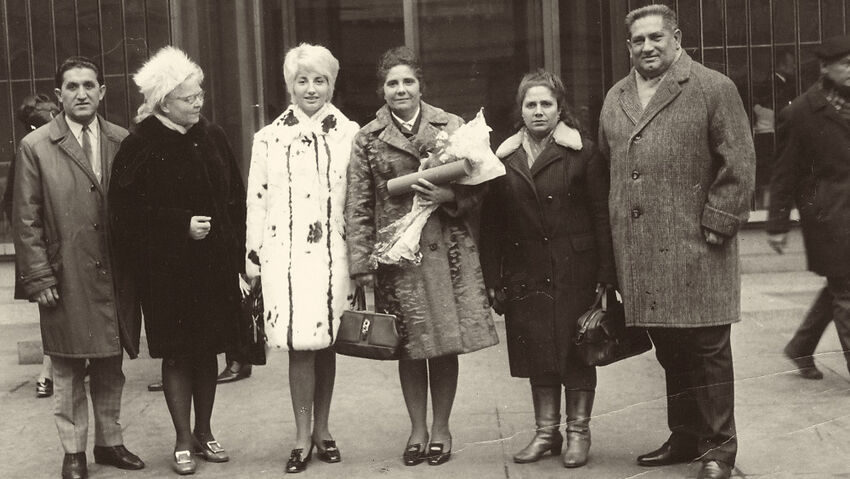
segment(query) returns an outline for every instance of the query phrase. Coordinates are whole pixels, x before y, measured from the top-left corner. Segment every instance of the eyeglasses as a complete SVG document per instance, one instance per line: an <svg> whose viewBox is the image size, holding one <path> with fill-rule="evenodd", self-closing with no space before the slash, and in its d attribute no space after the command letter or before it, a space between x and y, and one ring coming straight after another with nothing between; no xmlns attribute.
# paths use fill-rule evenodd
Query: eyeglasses
<svg viewBox="0 0 850 479"><path fill-rule="evenodd" d="M192 95L181 97L173 97L176 99L184 102L188 104L195 104L196 101L203 102L204 100L205 93L202 89L199 93Z"/></svg>

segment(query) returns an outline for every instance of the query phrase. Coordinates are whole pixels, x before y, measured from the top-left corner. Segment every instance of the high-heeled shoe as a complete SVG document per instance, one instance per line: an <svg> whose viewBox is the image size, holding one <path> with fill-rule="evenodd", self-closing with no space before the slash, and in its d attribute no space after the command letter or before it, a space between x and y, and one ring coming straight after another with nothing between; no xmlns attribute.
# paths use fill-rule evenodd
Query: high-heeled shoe
<svg viewBox="0 0 850 479"><path fill-rule="evenodd" d="M187 475L194 474L196 470L196 463L189 450L174 451L174 461L172 464L172 468L178 475Z"/></svg>
<svg viewBox="0 0 850 479"><path fill-rule="evenodd" d="M286 473L300 473L307 469L307 464L311 461L313 446L312 444L306 456L304 457L303 448L297 448L292 450L286 465Z"/></svg>
<svg viewBox="0 0 850 479"><path fill-rule="evenodd" d="M428 464L434 466L440 465L448 462L451 457L451 450L445 451L444 453L444 444L440 443L430 443L428 449Z"/></svg>
<svg viewBox="0 0 850 479"><path fill-rule="evenodd" d="M317 458L322 461L328 463L337 463L341 461L341 454L334 440L322 440L318 442L313 438L313 447L315 447L317 452Z"/></svg>
<svg viewBox="0 0 850 479"><path fill-rule="evenodd" d="M426 457L424 445L420 443L407 445L403 453L403 461L406 466L414 466L419 464L425 461Z"/></svg>
<svg viewBox="0 0 850 479"><path fill-rule="evenodd" d="M195 446L194 453L201 456L208 462L221 463L229 461L229 456L226 451L217 440L214 439Z"/></svg>

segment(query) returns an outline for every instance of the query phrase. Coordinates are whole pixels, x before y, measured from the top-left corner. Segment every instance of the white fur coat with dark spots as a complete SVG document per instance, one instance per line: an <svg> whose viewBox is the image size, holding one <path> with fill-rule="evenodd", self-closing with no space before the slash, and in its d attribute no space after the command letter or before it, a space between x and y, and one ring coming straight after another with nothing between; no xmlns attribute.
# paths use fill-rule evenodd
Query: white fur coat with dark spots
<svg viewBox="0 0 850 479"><path fill-rule="evenodd" d="M343 216L346 193L346 173L353 138L359 127L332 105L327 104L311 118L292 105L271 124L259 131L254 138L248 181L246 271L250 277L261 275L265 308L265 329L269 347L285 350L319 350L333 345L341 313L347 308L352 287L348 272Z"/></svg>

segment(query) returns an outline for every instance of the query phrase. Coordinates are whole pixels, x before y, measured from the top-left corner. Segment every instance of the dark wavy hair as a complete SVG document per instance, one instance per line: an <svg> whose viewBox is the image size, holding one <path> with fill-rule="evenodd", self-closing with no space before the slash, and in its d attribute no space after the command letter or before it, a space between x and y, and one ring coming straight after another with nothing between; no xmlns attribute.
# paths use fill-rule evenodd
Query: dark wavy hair
<svg viewBox="0 0 850 479"><path fill-rule="evenodd" d="M66 59L59 67L55 76L55 88L62 89L63 77L65 72L75 68L86 68L94 71L99 85L104 85L104 81L102 73L99 66L92 60L87 57L79 56L73 56Z"/></svg>
<svg viewBox="0 0 850 479"><path fill-rule="evenodd" d="M411 48L404 46L399 46L390 49L383 53L378 63L376 72L377 82L377 92L379 97L383 98L383 85L390 70L394 67L400 65L405 65L410 67L420 84L420 92L424 94L424 84L422 68L419 59Z"/></svg>
<svg viewBox="0 0 850 479"><path fill-rule="evenodd" d="M59 112L59 108L47 94L39 93L40 94L30 95L24 98L21 104L16 111L16 118L31 129L35 129L51 121L55 115Z"/></svg>
<svg viewBox="0 0 850 479"><path fill-rule="evenodd" d="M519 130L523 125L522 115L521 114L523 101L529 89L536 86L542 86L548 88L552 93L556 100L559 111L559 120L571 127L582 132L583 128L577 117L573 113L571 108L566 100L566 92L562 81L559 76L543 69L539 69L525 74L519 84L516 97L516 104L519 118L514 129Z"/></svg>

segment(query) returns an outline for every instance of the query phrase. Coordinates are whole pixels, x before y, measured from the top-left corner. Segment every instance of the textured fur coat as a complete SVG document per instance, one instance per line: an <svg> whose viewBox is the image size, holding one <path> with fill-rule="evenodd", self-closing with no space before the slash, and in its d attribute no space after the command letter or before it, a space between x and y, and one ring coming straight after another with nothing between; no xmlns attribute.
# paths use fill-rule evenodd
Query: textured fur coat
<svg viewBox="0 0 850 479"><path fill-rule="evenodd" d="M347 306L352 287L348 272L343 216L346 191L346 172L353 138L359 128L330 103L310 118L295 106L291 106L273 122L255 134L248 182L246 258L246 271L249 277L262 276L266 331L268 345L283 350L319 350L333 345L340 316Z"/></svg>

